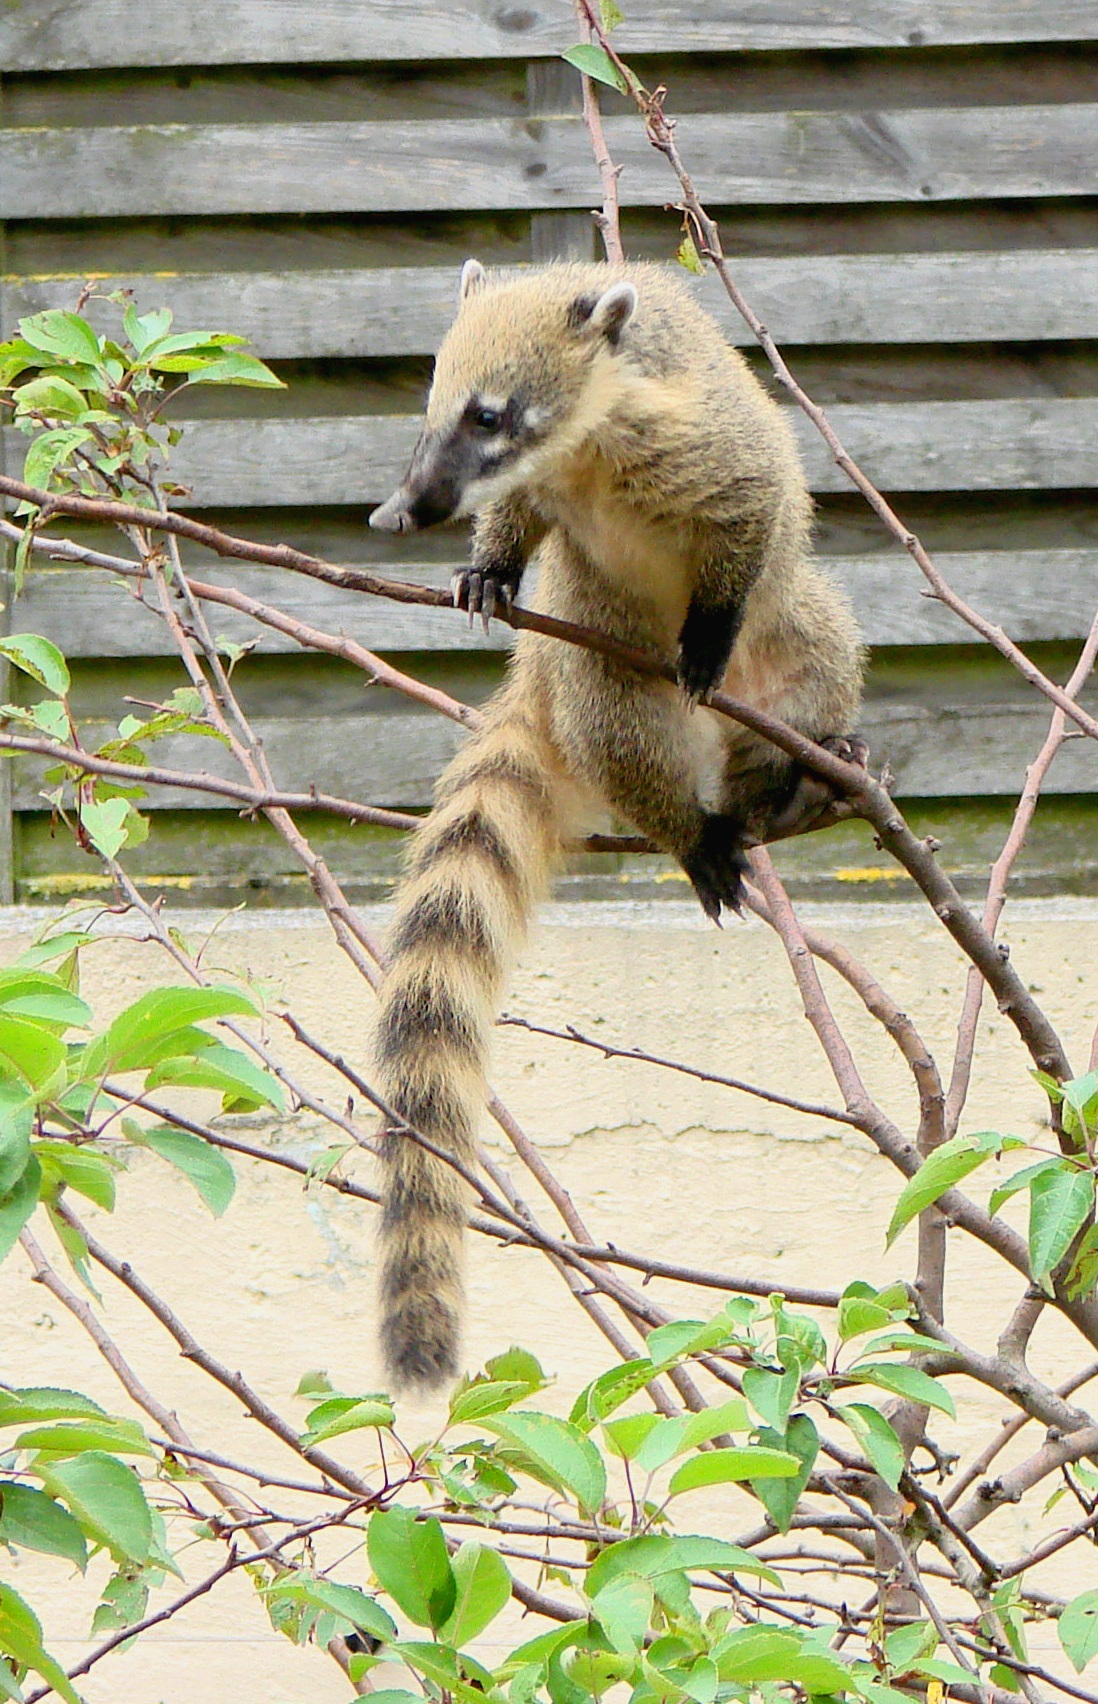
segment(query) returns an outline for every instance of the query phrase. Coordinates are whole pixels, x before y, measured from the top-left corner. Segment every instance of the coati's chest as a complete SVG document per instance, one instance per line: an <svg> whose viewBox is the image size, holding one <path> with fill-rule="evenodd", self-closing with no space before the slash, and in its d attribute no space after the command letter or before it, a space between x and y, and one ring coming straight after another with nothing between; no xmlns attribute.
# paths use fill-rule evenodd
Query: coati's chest
<svg viewBox="0 0 1098 1704"><path fill-rule="evenodd" d="M602 464L595 460L559 476L536 493L537 506L574 548L563 557L575 563L575 571L590 573L591 569L610 583L617 600L632 598L644 607L645 626L655 626L669 647L677 641L697 579L690 528L654 518L640 506Z"/></svg>

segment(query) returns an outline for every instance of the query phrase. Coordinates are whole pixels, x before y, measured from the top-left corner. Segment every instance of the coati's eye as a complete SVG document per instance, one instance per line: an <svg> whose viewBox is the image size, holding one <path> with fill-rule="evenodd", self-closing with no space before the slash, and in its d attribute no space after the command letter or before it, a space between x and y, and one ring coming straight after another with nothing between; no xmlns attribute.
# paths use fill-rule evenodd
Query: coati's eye
<svg viewBox="0 0 1098 1704"><path fill-rule="evenodd" d="M503 424L503 412L491 408L477 405L471 405L467 414L472 424L480 431L487 434L498 432Z"/></svg>

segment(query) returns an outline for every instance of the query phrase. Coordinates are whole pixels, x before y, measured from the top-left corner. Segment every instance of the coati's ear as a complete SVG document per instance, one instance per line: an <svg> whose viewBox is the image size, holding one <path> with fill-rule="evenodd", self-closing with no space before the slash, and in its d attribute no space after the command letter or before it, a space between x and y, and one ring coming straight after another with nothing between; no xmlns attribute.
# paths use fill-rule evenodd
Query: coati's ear
<svg viewBox="0 0 1098 1704"><path fill-rule="evenodd" d="M626 279L612 285L599 297L590 313L589 322L592 328L601 333L612 346L617 344L624 329L636 310L638 298L635 286Z"/></svg>
<svg viewBox="0 0 1098 1704"><path fill-rule="evenodd" d="M471 258L464 263L461 271L458 296L459 306L483 288L487 281L487 272L478 260Z"/></svg>

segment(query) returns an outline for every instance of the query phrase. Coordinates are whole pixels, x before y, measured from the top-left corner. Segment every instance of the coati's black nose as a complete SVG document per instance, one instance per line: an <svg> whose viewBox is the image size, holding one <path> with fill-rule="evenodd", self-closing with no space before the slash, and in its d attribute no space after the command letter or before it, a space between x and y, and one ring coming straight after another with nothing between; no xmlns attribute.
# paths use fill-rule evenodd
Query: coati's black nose
<svg viewBox="0 0 1098 1704"><path fill-rule="evenodd" d="M396 490L386 502L374 509L369 518L368 524L372 529L396 533L403 533L417 530L418 523L413 513L407 492L401 487Z"/></svg>

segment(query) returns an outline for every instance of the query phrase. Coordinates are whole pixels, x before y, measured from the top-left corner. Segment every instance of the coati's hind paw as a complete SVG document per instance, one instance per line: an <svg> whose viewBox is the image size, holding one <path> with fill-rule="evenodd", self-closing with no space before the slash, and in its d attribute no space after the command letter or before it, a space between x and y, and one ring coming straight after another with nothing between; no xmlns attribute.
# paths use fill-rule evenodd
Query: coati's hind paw
<svg viewBox="0 0 1098 1704"><path fill-rule="evenodd" d="M458 569L451 577L451 594L455 608L462 608L468 610L470 627L476 615L480 615L485 633L488 629L491 616L509 614L518 588L516 581L488 571L471 567Z"/></svg>
<svg viewBox="0 0 1098 1704"><path fill-rule="evenodd" d="M739 817L715 814L706 817L701 834L693 850L682 863L705 913L720 926L722 905L742 916L745 897L743 879L749 867L746 852L743 823Z"/></svg>
<svg viewBox="0 0 1098 1704"><path fill-rule="evenodd" d="M786 838L811 828L842 802L841 795L822 777L806 769L800 769L787 800L772 817L767 827L766 840ZM830 735L817 742L827 751L861 769L868 769L869 746L859 735Z"/></svg>

